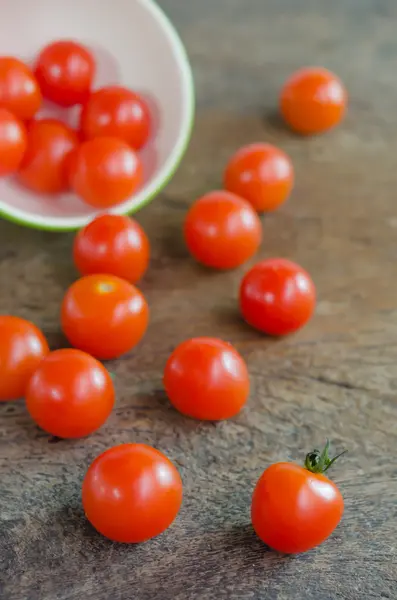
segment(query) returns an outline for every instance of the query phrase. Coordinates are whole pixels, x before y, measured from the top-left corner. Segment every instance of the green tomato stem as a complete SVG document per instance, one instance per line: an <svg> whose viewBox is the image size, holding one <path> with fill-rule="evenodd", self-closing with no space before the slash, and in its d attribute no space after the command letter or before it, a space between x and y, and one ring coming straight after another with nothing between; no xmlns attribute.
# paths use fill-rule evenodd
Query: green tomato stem
<svg viewBox="0 0 397 600"><path fill-rule="evenodd" d="M304 465L306 469L313 473L325 473L332 465L335 461L347 452L347 449L332 458L329 457L329 453L330 443L328 439L327 440L324 448L321 452L316 449L306 455L305 463Z"/></svg>

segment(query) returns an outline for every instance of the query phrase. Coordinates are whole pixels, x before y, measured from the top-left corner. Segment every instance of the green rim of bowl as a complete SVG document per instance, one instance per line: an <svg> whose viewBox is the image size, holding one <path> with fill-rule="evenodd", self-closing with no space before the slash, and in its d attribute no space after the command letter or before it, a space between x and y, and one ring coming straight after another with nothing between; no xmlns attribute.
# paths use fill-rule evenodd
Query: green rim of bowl
<svg viewBox="0 0 397 600"><path fill-rule="evenodd" d="M146 0L151 7L168 25L175 43L179 46L179 50L184 59L186 70L186 74L189 80L187 89L188 93L188 103L187 107L188 115L187 124L179 151L169 169L154 191L148 195L138 204L131 209L119 214L133 214L152 201L167 185L174 176L180 165L188 147L191 137L193 129L195 113L195 87L193 75L189 59L185 47L179 34L166 14L154 0ZM47 225L44 223L33 223L27 219L16 217L7 213L4 209L0 209L0 216L8 221L31 229L49 231L60 232L75 231L81 228L81 226L69 225L64 226L60 225Z"/></svg>

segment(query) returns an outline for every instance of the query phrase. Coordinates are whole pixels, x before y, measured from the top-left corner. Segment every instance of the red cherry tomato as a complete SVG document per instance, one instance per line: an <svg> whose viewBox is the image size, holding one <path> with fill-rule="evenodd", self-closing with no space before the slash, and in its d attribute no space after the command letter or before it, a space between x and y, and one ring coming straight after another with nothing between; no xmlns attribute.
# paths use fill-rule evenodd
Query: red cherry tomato
<svg viewBox="0 0 397 600"><path fill-rule="evenodd" d="M48 344L42 333L33 323L17 317L4 315L0 317L0 401L13 400L23 397L29 380L43 359L49 352Z"/></svg>
<svg viewBox="0 0 397 600"><path fill-rule="evenodd" d="M68 107L85 102L89 96L95 72L95 61L90 51L80 44L69 40L62 40L50 44L43 49L38 58L35 70L35 74L45 98L64 107Z"/></svg>
<svg viewBox="0 0 397 600"><path fill-rule="evenodd" d="M314 285L308 273L298 265L285 259L277 258L262 261L253 267L243 278L240 288L240 306L243 317L248 324L261 331L270 335L280 336L293 332L302 327L311 317L315 309L316 295Z"/></svg>
<svg viewBox="0 0 397 600"><path fill-rule="evenodd" d="M89 275L78 280L70 286L64 297L61 313L61 322L64 333L72 345L100 359L107 360L116 358L132 349L141 339L146 331L149 315L149 310L144 297L133 285L117 277L110 275Z"/></svg>
<svg viewBox="0 0 397 600"><path fill-rule="evenodd" d="M114 541L126 543L137 543L145 541L160 534L170 526L178 514L182 501L182 483L179 473L173 464L164 454L149 446L141 444L123 444L109 449L97 457L89 468L83 481L82 494L83 507L87 518L96 530L106 537Z"/></svg>
<svg viewBox="0 0 397 600"><path fill-rule="evenodd" d="M111 377L103 365L89 355L79 350L69 349L63 349L52 352L41 363L29 382L26 395L26 405L31 416L38 426L50 434L62 438L77 438L87 436L101 427L110 415L114 404L115 393Z"/></svg>
<svg viewBox="0 0 397 600"><path fill-rule="evenodd" d="M123 140L137 151L144 146L148 139L151 127L151 119L149 109L143 98L136 93L123 87L113 86L103 88L93 93L83 108L81 115L80 126L83 136L87 139L92 139L98 137L116 137Z"/></svg>
<svg viewBox="0 0 397 600"><path fill-rule="evenodd" d="M141 161L137 154L124 142L116 138L104 137L93 139L82 144L73 158L73 165L71 169L70 182L75 192L88 204L97 208L106 208L122 202L131 196L142 183L143 175L143 169Z"/></svg>
<svg viewBox="0 0 397 600"><path fill-rule="evenodd" d="M269 144L257 143L243 147L232 157L227 165L224 176L224 185L227 190L240 196L250 202L255 209L260 212L267 211L272 211L279 207L289 196L293 187L294 175L293 166L289 157L281 150Z"/></svg>
<svg viewBox="0 0 397 600"><path fill-rule="evenodd" d="M205 195L195 202L188 212L185 222L184 231L186 243L191 254L200 262L207 266L220 269L225 269L237 267L253 256L260 246L262 235L262 225L257 215L249 203L237 196L228 192L220 191L215 191Z"/></svg>
<svg viewBox="0 0 397 600"><path fill-rule="evenodd" d="M320 544L327 539L337 526L343 514L344 504L342 496L336 485L322 474L336 460L328 458L328 443L322 453L315 451L307 456L304 468L295 464L282 462L274 464L264 471L255 488L252 499L251 516L253 526L258 536L269 546L277 551L285 553L298 553L307 551Z"/></svg>
<svg viewBox="0 0 397 600"><path fill-rule="evenodd" d="M143 275L148 268L150 250L149 241L145 233L136 221L126 216L106 214L98 216L78 233L75 238L73 250L74 260L77 269L82 275L97 274L112 274L133 283L137 282Z"/></svg>
<svg viewBox="0 0 397 600"><path fill-rule="evenodd" d="M0 107L5 108L11 112L19 119L26 121L32 119L41 106L42 98L39 86L37 81L30 69L21 61L12 57L0 57Z"/></svg>
<svg viewBox="0 0 397 600"><path fill-rule="evenodd" d="M24 124L8 110L0 108L0 176L4 176L15 172L20 165L24 156L27 146L27 134Z"/></svg>
<svg viewBox="0 0 397 600"><path fill-rule="evenodd" d="M205 420L221 420L235 416L246 403L249 393L249 376L245 362L232 345L215 338L194 338L180 344L169 357L164 372L164 387L171 402L178 411L190 417Z"/></svg>
<svg viewBox="0 0 397 600"><path fill-rule="evenodd" d="M317 134L326 131L340 123L346 110L347 100L347 93L341 81L331 72L323 68L303 68L294 73L285 83L281 92L280 101L281 114L288 125L296 132L305 135Z"/></svg>
<svg viewBox="0 0 397 600"><path fill-rule="evenodd" d="M78 147L78 139L76 133L70 128L59 121L51 119L32 121L28 128L28 146L18 174L18 179L21 184L37 193L46 193L53 194L69 190L69 178L68 163L71 153Z"/></svg>

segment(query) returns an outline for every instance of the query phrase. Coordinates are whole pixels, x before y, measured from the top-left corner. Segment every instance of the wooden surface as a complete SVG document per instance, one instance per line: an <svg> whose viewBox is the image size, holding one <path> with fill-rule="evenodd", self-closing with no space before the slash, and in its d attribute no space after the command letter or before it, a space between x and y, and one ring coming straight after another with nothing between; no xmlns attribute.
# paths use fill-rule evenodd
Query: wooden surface
<svg viewBox="0 0 397 600"><path fill-rule="evenodd" d="M141 286L153 310L150 329L139 349L111 366L116 375L117 406L106 427L86 440L54 442L31 423L21 402L0 406L0 597L4 600L210 600L221 599L290 600L352 600L396 598L397 414L397 229L396 2L390 0L166 0L162 3L178 26L190 52L197 84L198 112L194 137L183 166L165 193L139 215L153 242L153 265ZM187 205L201 193L220 185L220 174L227 157L241 144L257 140L274 142L290 153L296 166L297 184L292 198L279 212L265 219L265 238L260 257L279 255L298 261L311 272L319 291L318 313L307 329L288 339L273 341L262 337L241 323L236 310L236 291L244 269L228 273L209 273L190 261L179 234ZM186 487L184 504L176 523L163 536L143 545L131 547L110 543L95 533L84 518L80 501L80 483L90 460L109 446L130 440L154 444L178 464ZM287 459L300 461L307 450L322 443L328 435L338 451L347 446L350 452L333 472L347 502L343 522L328 542L304 556L284 557L268 551L254 535L249 522L249 502L254 483L269 462ZM248 406L238 418L215 425L187 420L170 408L161 387L162 368L172 347L193 335L215 335L233 342L249 363L253 389ZM76 277L70 259L71 236L30 231L0 222L0 310L31 319L44 329L54 349L63 345L57 314L64 289ZM296 67L314 63L328 66L344 78L350 93L350 114L342 127L328 135L304 141L285 132L274 115L278 90L285 77Z"/></svg>

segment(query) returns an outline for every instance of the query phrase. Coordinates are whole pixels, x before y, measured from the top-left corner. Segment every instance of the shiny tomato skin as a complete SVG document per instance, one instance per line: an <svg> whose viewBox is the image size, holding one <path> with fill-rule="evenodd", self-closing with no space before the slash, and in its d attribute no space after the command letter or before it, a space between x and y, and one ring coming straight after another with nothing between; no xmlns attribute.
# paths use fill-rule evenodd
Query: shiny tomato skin
<svg viewBox="0 0 397 600"><path fill-rule="evenodd" d="M53 119L34 120L28 126L27 149L17 176L19 183L37 193L52 194L63 192L69 190L69 178L68 161L72 153L78 146L78 137L72 129L60 121Z"/></svg>
<svg viewBox="0 0 397 600"><path fill-rule="evenodd" d="M142 183L143 177L143 167L139 157L124 141L111 137L102 137L83 142L73 158L73 166L70 170L70 183L76 194L80 196L86 203L96 208L106 209L119 203L130 197Z"/></svg>
<svg viewBox="0 0 397 600"><path fill-rule="evenodd" d="M41 331L32 323L21 318L8 315L0 315L0 401L15 400L24 396L27 386L32 375L38 367L43 359L50 352L47 342Z"/></svg>
<svg viewBox="0 0 397 600"><path fill-rule="evenodd" d="M137 282L144 274L148 267L150 252L150 246L149 241L144 231L134 219L120 215L105 214L97 217L79 232L74 239L73 254L76 267L82 275L97 274L112 274L133 283Z"/></svg>
<svg viewBox="0 0 397 600"><path fill-rule="evenodd" d="M224 175L224 185L225 189L244 198L259 212L273 211L286 201L292 190L294 182L294 170L290 158L280 149L270 144L262 143L255 143L240 148L231 158L226 167Z"/></svg>
<svg viewBox="0 0 397 600"><path fill-rule="evenodd" d="M141 149L146 143L149 137L151 128L151 118L149 109L144 99L138 94L128 89L118 86L111 86L102 88L92 93L82 110L80 121L80 129L84 139L92 139L98 137L116 137L124 141L136 150Z"/></svg>
<svg viewBox="0 0 397 600"><path fill-rule="evenodd" d="M4 176L16 172L20 165L25 154L27 146L27 136L26 129L22 121L13 115L9 110L0 108L0 176Z"/></svg>
<svg viewBox="0 0 397 600"><path fill-rule="evenodd" d="M2 56L0 59L0 107L8 110L14 114L19 120L26 121L32 119L40 108L42 103L42 95L37 81L30 69L24 63L17 59L12 57Z"/></svg>
<svg viewBox="0 0 397 600"><path fill-rule="evenodd" d="M280 97L280 111L285 121L290 128L301 135L311 135L321 133L334 127L340 123L345 113L347 104L347 93L342 83L338 77L324 68L308 67L297 71L287 80L282 89Z"/></svg>
<svg viewBox="0 0 397 600"><path fill-rule="evenodd" d="M68 107L86 102L89 96L96 68L95 61L90 51L82 45L70 40L61 40L49 44L40 52L35 68L35 74L45 98L63 107Z"/></svg>
<svg viewBox="0 0 397 600"><path fill-rule="evenodd" d="M320 544L329 537L341 520L344 508L344 504L342 496L336 485L323 474L313 474L303 467L290 463L275 463L265 470L258 482L253 493L251 508L251 517L253 526L260 539L274 550L284 553L298 553L305 552Z"/></svg>
<svg viewBox="0 0 397 600"><path fill-rule="evenodd" d="M84 351L101 360L108 360L116 358L132 349L142 338L147 328L149 316L149 310L145 299L139 290L126 281L112 275L98 275L85 276L73 283L67 291L64 297L61 310L61 322L63 331L72 346Z"/></svg>
<svg viewBox="0 0 397 600"><path fill-rule="evenodd" d="M236 195L223 191L214 191L204 195L193 204L186 217L184 227L184 235L188 249L197 261L209 267L220 269L226 269L238 267L254 255L260 246L262 238L262 225L257 215L249 203Z"/></svg>
<svg viewBox="0 0 397 600"><path fill-rule="evenodd" d="M173 352L166 363L163 380L166 392L173 406L184 415L201 420L222 420L235 416L243 407L248 399L249 391L249 376L245 362L232 345L215 338L193 338L180 344Z"/></svg>
<svg viewBox="0 0 397 600"><path fill-rule="evenodd" d="M78 438L87 436L101 427L109 416L113 408L115 396L114 387L111 377L102 364L86 353L73 349L62 349L50 353L41 363L33 375L27 388L26 397L26 405L29 413L38 426L50 434L62 438Z"/></svg>
<svg viewBox="0 0 397 600"><path fill-rule="evenodd" d="M160 534L170 526L178 514L182 501L182 481L176 468L170 460L159 451L147 445L130 443L112 447L97 457L90 466L83 481L82 492L83 507L87 518L96 530L113 541L125 543L138 543L143 542Z"/></svg>
<svg viewBox="0 0 397 600"><path fill-rule="evenodd" d="M314 313L316 301L316 291L311 277L303 268L289 260L279 258L263 260L256 264L244 277L240 286L240 310L245 321L256 329L269 335L280 336L294 332L306 324Z"/></svg>

